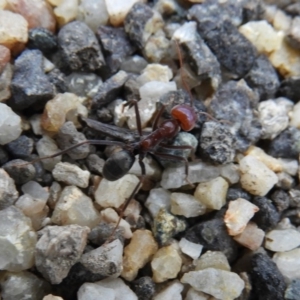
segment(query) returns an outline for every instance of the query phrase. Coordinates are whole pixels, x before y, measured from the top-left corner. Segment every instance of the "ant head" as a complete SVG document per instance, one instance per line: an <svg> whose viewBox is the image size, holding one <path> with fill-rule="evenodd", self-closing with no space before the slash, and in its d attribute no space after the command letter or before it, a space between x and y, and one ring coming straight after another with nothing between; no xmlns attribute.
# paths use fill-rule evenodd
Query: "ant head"
<svg viewBox="0 0 300 300"><path fill-rule="evenodd" d="M194 110L191 106L184 104L179 104L181 105L177 105L171 110L171 114L173 118L177 120L180 126L184 131L188 131L192 130L195 126L197 121L197 116Z"/></svg>

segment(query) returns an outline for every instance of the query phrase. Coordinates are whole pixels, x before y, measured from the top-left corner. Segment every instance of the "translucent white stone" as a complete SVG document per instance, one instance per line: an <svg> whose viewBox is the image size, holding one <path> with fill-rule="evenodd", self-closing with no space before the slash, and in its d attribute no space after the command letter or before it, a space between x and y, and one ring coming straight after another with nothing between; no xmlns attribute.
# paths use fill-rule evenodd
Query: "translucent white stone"
<svg viewBox="0 0 300 300"><path fill-rule="evenodd" d="M272 251L277 252L282 252L289 251L300 246L300 232L297 230L290 228L292 229L278 230L272 230L266 234L265 244L265 248Z"/></svg>
<svg viewBox="0 0 300 300"><path fill-rule="evenodd" d="M195 259L199 258L200 255L202 251L203 247L202 245L191 242L184 238L181 238L180 243L179 241L179 246L182 252L192 258Z"/></svg>
<svg viewBox="0 0 300 300"><path fill-rule="evenodd" d="M261 196L265 196L269 191L278 181L278 179L275 173L269 169L266 165L256 158L250 155L248 155L241 159L239 163L240 164L241 180L241 184L244 189L250 193L254 195Z"/></svg>
<svg viewBox="0 0 300 300"><path fill-rule="evenodd" d="M31 268L34 263L34 251L37 239L36 233L33 230L31 220L22 213L22 211L14 206L9 207L0 211L0 269L15 272L17 272Z"/></svg>
<svg viewBox="0 0 300 300"><path fill-rule="evenodd" d="M55 206L51 219L54 224L63 225L75 224L83 226L87 226L91 228L95 227L100 221L100 216L98 212L95 208L91 199L87 196L78 188L74 186L66 186L63 190L58 201Z"/></svg>
<svg viewBox="0 0 300 300"><path fill-rule="evenodd" d="M21 134L22 130L21 118L15 113L14 113L10 107L3 103L0 103L0 133L1 131L0 138L0 145L4 145L18 138Z"/></svg>
<svg viewBox="0 0 300 300"><path fill-rule="evenodd" d="M218 210L225 205L226 201L226 196L229 185L228 184L222 177L218 177L216 178L211 180L207 182L201 183L200 182L196 189L194 195L197 200L204 205L209 209L214 209Z"/></svg>
<svg viewBox="0 0 300 300"><path fill-rule="evenodd" d="M226 257L221 251L207 251L199 258L195 261L196 267L195 265L195 270L201 270L209 268L220 269L220 270L229 271L231 270L230 266Z"/></svg>
<svg viewBox="0 0 300 300"><path fill-rule="evenodd" d="M153 81L168 82L173 78L173 74L171 69L168 66L155 63L151 64L148 64L144 70L143 68L141 75L136 79L140 86L141 86L148 82Z"/></svg>
<svg viewBox="0 0 300 300"><path fill-rule="evenodd" d="M170 279L176 278L181 268L182 262L182 260L176 248L172 245L168 246L166 246L159 249L154 256L151 262L151 266L153 274L153 280L157 283L166 281Z"/></svg>
<svg viewBox="0 0 300 300"><path fill-rule="evenodd" d="M10 206L18 199L19 194L16 188L14 181L8 174L5 170L0 168L0 210L1 210Z"/></svg>
<svg viewBox="0 0 300 300"><path fill-rule="evenodd" d="M249 201L242 198L238 198L237 200L231 201L230 200L228 208L224 217L224 221L228 231L229 235L233 236L242 233L246 226L249 221L253 216L259 209L258 207L254 205L250 202Z"/></svg>
<svg viewBox="0 0 300 300"><path fill-rule="evenodd" d="M287 282L291 282L294 279L300 279L300 248L298 248L285 252L278 252L273 256L273 260L276 264L279 270L282 274Z"/></svg>
<svg viewBox="0 0 300 300"><path fill-rule="evenodd" d="M191 287L188 291L184 300L207 300L211 299L209 295L195 290L192 288Z"/></svg>
<svg viewBox="0 0 300 300"><path fill-rule="evenodd" d="M186 217L186 218L195 217L204 214L206 211L206 206L201 203L192 195L181 193L172 193L171 196L171 212L176 215L182 215Z"/></svg>
<svg viewBox="0 0 300 300"><path fill-rule="evenodd" d="M198 271L192 271L184 274L181 280L182 283L187 283L191 285L195 290L199 291L204 292L213 296L218 299L222 300L233 299L237 298L241 293L244 288L245 284L243 280L235 273L211 268Z"/></svg>
<svg viewBox="0 0 300 300"><path fill-rule="evenodd" d="M64 299L58 296L55 296L51 294L48 295L43 298L43 300L62 300Z"/></svg>
<svg viewBox="0 0 300 300"><path fill-rule="evenodd" d="M169 191L162 188L157 188L151 190L147 199L145 203L145 205L148 209L153 218L157 215L161 208L166 208L164 209L169 210L171 206L171 197L170 199L171 194Z"/></svg>
<svg viewBox="0 0 300 300"><path fill-rule="evenodd" d="M76 19L76 18L78 11L78 0L61 0L56 8L54 8L54 13L56 17L56 19L60 27Z"/></svg>
<svg viewBox="0 0 300 300"><path fill-rule="evenodd" d="M116 296L114 290L110 288L106 288L95 283L91 283L85 282L79 289L77 293L78 300L92 300L96 299L115 300Z"/></svg>
<svg viewBox="0 0 300 300"><path fill-rule="evenodd" d="M104 178L101 181L98 187L95 192L95 199L98 204L103 207L112 207L119 208L132 193L135 188L139 182L139 179L134 175L128 174L115 181L109 181Z"/></svg>
<svg viewBox="0 0 300 300"><path fill-rule="evenodd" d="M78 11L77 20L82 21L88 25L94 32L96 32L99 26L102 25L106 25L108 21L109 17L106 6L105 0L81 0L81 2L78 8Z"/></svg>
<svg viewBox="0 0 300 300"><path fill-rule="evenodd" d="M169 285L153 297L153 300L182 300L182 297L181 292L183 291L184 287L184 285L177 281L178 280L174 281Z"/></svg>
<svg viewBox="0 0 300 300"><path fill-rule="evenodd" d="M21 187L23 193L29 194L32 197L38 201L42 201L45 205L49 197L49 192L38 183L35 181L29 181Z"/></svg>

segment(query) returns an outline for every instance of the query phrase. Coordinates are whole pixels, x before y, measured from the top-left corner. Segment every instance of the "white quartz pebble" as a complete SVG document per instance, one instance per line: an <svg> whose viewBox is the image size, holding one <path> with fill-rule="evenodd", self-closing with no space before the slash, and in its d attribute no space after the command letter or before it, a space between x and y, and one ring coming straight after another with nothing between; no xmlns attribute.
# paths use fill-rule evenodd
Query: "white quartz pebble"
<svg viewBox="0 0 300 300"><path fill-rule="evenodd" d="M180 243L179 241L179 246L182 252L190 257L194 259L197 259L200 255L202 251L203 247L202 245L191 242L184 238L181 238Z"/></svg>
<svg viewBox="0 0 300 300"><path fill-rule="evenodd" d="M169 191L162 188L157 188L151 190L147 199L145 203L145 205L148 209L153 218L157 215L161 208L166 208L164 209L168 210L170 209L171 201L171 194Z"/></svg>
<svg viewBox="0 0 300 300"><path fill-rule="evenodd" d="M183 291L184 287L184 285L177 281L178 280L174 281L164 289L157 294L153 297L153 300L182 300L181 292Z"/></svg>
<svg viewBox="0 0 300 300"><path fill-rule="evenodd" d="M265 248L272 251L277 252L282 252L289 251L295 248L300 246L300 232L294 229L290 228L291 229L277 230L272 230L266 234L265 244Z"/></svg>

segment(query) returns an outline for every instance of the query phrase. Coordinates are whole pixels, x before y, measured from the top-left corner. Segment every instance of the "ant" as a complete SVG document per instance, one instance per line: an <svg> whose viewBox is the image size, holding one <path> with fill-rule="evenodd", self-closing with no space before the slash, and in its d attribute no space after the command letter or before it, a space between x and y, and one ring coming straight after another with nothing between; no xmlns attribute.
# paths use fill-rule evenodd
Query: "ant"
<svg viewBox="0 0 300 300"><path fill-rule="evenodd" d="M176 105L171 111L171 118L160 122L163 113L166 107L162 105L154 119L151 132L143 135L138 105L138 101L134 100L127 102L124 106L134 107L136 118L137 129L138 135L138 139L131 138L129 142L125 142L105 140L87 140L72 146L64 150L49 156L36 159L29 163L33 163L43 159L56 157L84 144L102 145L111 146L119 146L122 150L113 153L106 161L103 167L102 174L104 178L110 181L118 180L128 173L135 161L135 154L138 154L138 160L141 170L141 174L139 182L134 189L129 197L125 201L120 212L119 219L111 235L112 238L119 225L125 211L129 204L144 182L146 174L146 169L143 160L146 155L150 154L156 157L165 159L182 161L185 165L186 181L189 182L187 179L188 173L188 161L185 157L158 152L156 148L174 149L187 150L193 150L191 146L181 146L167 145L164 141L173 139L177 135L180 130L190 131L195 127L197 120L197 115L193 107L193 103L191 93L191 105L183 104ZM88 126L97 130L97 126L102 123L89 119L81 118ZM180 63L182 66L182 59L178 44L176 43ZM181 74L182 81L184 86L183 74ZM115 126L109 125L111 129Z"/></svg>

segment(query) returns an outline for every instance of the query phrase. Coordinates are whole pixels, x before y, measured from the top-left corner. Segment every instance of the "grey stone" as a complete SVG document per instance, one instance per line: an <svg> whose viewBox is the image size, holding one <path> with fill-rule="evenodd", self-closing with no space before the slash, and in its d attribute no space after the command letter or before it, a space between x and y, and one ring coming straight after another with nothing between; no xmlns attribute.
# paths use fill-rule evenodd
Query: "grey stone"
<svg viewBox="0 0 300 300"><path fill-rule="evenodd" d="M295 279L289 284L285 292L284 297L285 300L295 300L300 299L300 279Z"/></svg>
<svg viewBox="0 0 300 300"><path fill-rule="evenodd" d="M24 135L21 135L19 138L11 142L6 145L7 149L12 156L16 158L25 158L31 155L32 151L33 151L34 143L33 139L30 138Z"/></svg>
<svg viewBox="0 0 300 300"><path fill-rule="evenodd" d="M70 269L80 258L86 245L87 240L87 236L90 231L88 227L84 227L77 225L70 225L66 226L47 226L38 233L40 237L36 245L35 260L36 267L43 277L53 284L58 284L67 276Z"/></svg>
<svg viewBox="0 0 300 300"><path fill-rule="evenodd" d="M55 51L57 48L57 38L52 32L45 28L41 27L36 27L38 28L33 28L29 30L28 35L28 48L33 49L37 49L43 52L44 53L48 54Z"/></svg>
<svg viewBox="0 0 300 300"><path fill-rule="evenodd" d="M287 98L295 102L298 102L299 100L300 86L300 77L297 77L293 76L295 77L290 77L283 80L280 85L279 92L278 90L279 95Z"/></svg>
<svg viewBox="0 0 300 300"><path fill-rule="evenodd" d="M288 193L280 189L275 191L274 191L271 196L271 198L273 201L279 213L285 210L289 207L290 203L290 197Z"/></svg>
<svg viewBox="0 0 300 300"><path fill-rule="evenodd" d="M132 282L132 288L133 290L136 294L139 300L151 300L154 295L156 288L155 284L151 278L152 277L146 276L142 277L141 277L136 280Z"/></svg>
<svg viewBox="0 0 300 300"><path fill-rule="evenodd" d="M299 16L295 16L297 17L293 18L292 22L287 35L287 39L291 46L296 49L299 50L300 50L300 33L299 35L300 29L300 18Z"/></svg>
<svg viewBox="0 0 300 300"><path fill-rule="evenodd" d="M13 179L2 169L0 169L0 210L4 209L14 204L14 203L18 198L19 193L16 189Z"/></svg>
<svg viewBox="0 0 300 300"><path fill-rule="evenodd" d="M15 60L14 69L14 73L13 78L11 84L11 89L13 97L11 99L11 105L16 109L21 110L26 108L36 103L43 103L48 100L52 99L54 96L54 87L44 72L43 67L43 62L44 58L40 50L26 50Z"/></svg>
<svg viewBox="0 0 300 300"><path fill-rule="evenodd" d="M68 88L67 90L66 78L65 74L61 72L58 68L55 68L46 74L50 82L55 86L56 92L57 93L63 93L67 92Z"/></svg>
<svg viewBox="0 0 300 300"><path fill-rule="evenodd" d="M91 154L87 157L86 164L87 162L87 166L91 173L98 174L98 175L102 175L102 170L105 163L105 160L101 158L96 154Z"/></svg>

